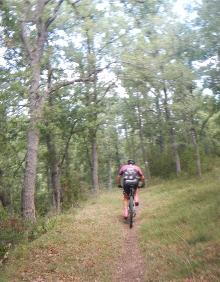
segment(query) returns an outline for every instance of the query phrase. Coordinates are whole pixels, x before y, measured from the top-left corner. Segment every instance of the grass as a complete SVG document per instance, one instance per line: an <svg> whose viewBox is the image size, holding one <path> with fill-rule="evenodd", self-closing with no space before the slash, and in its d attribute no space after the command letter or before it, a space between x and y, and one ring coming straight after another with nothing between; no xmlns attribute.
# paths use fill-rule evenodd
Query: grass
<svg viewBox="0 0 220 282"><path fill-rule="evenodd" d="M206 175L201 179L180 179L158 182L147 189L143 189L140 194L141 214L141 224L139 230L139 242L146 264L146 281L220 281L220 192L220 181L219 170ZM124 238L123 225L121 219L122 204L121 199L121 191L106 192L91 199L80 208L71 210L67 213L57 217L53 224L53 228L49 230L39 238L30 243L18 246L15 251L11 252L1 275L0 282L41 281L53 282L60 281L88 281L107 282L111 281L122 247Z"/></svg>
<svg viewBox="0 0 220 282"><path fill-rule="evenodd" d="M140 231L141 245L148 266L147 277L147 281L220 281L220 223L219 219L220 215L220 184L219 170L204 176L202 179L179 179L165 182L151 187L148 192L142 192L142 197L145 204L142 214L142 225Z"/></svg>
<svg viewBox="0 0 220 282"><path fill-rule="evenodd" d="M85 206L77 210L72 210L68 213L58 217L54 228L39 238L28 245L19 246L10 256L0 280L2 282L17 281L104 281L111 281L112 268L118 256L118 251L120 250L122 242L122 226L120 221L121 209L121 195L118 191L113 193L106 193L90 200Z"/></svg>

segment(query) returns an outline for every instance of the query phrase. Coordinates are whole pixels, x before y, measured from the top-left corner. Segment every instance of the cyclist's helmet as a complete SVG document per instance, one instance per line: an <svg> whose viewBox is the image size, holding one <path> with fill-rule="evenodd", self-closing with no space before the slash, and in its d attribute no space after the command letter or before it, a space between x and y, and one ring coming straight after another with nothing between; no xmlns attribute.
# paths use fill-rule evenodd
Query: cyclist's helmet
<svg viewBox="0 0 220 282"><path fill-rule="evenodd" d="M129 159L127 163L130 164L134 165L135 163L135 161L131 159Z"/></svg>

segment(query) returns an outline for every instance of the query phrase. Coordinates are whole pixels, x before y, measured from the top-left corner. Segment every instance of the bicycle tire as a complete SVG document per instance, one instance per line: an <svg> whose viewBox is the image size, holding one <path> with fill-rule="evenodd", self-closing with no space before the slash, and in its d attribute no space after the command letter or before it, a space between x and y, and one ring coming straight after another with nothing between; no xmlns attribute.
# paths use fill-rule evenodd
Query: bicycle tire
<svg viewBox="0 0 220 282"><path fill-rule="evenodd" d="M129 227L131 228L133 227L133 223L134 209L134 201L133 196L130 196L129 203Z"/></svg>

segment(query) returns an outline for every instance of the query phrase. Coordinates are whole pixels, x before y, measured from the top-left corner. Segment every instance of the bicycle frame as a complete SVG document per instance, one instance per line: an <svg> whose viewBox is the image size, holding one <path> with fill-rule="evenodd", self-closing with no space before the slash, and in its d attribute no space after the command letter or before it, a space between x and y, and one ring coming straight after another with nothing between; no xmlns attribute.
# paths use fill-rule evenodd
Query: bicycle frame
<svg viewBox="0 0 220 282"><path fill-rule="evenodd" d="M135 215L135 209L134 200L135 186L131 186L130 188L129 199L129 225L131 229L133 226L133 219Z"/></svg>

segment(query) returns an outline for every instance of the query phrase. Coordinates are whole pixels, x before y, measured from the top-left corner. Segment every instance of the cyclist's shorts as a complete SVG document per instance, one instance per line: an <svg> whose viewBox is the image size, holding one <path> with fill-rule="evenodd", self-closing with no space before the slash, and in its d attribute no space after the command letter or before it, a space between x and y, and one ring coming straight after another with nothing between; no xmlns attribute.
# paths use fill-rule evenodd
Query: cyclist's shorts
<svg viewBox="0 0 220 282"><path fill-rule="evenodd" d="M128 199L129 198L130 190L132 186L128 184L124 184L123 189L123 191L124 197ZM135 188L135 193L138 187L137 185Z"/></svg>

